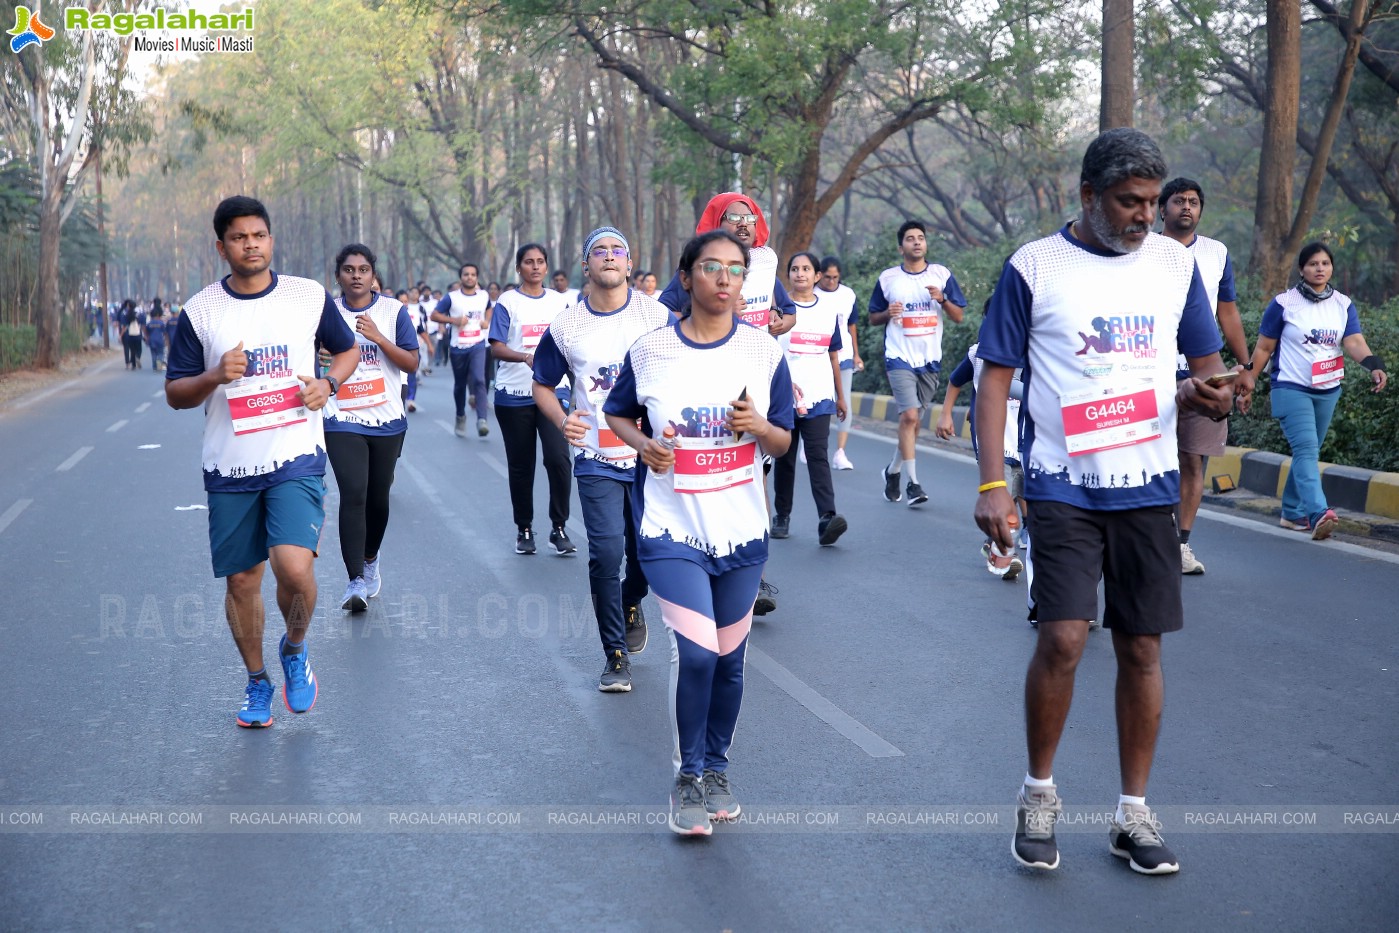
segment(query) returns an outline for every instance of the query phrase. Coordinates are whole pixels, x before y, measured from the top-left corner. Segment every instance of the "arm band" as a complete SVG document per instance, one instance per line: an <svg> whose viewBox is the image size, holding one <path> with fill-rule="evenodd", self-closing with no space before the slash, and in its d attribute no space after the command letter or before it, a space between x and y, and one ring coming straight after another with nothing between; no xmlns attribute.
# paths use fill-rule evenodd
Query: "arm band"
<svg viewBox="0 0 1399 933"><path fill-rule="evenodd" d="M1359 363L1362 367L1371 372L1386 369L1382 360L1378 355L1371 354Z"/></svg>
<svg viewBox="0 0 1399 933"><path fill-rule="evenodd" d="M979 494L985 493L993 489L1007 487L1007 483L1003 480L999 480L979 485L978 490Z"/></svg>

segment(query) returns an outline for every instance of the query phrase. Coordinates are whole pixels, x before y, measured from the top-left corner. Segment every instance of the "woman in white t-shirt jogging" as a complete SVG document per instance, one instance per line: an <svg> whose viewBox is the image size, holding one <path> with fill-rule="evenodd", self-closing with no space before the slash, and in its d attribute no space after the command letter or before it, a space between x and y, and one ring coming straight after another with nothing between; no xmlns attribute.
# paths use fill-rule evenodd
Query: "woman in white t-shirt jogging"
<svg viewBox="0 0 1399 933"><path fill-rule="evenodd" d="M610 429L640 455L633 495L639 557L671 639L671 711L675 778L668 828L681 835L710 835L712 819L735 819L741 811L729 785L728 756L742 700L746 647L768 545L767 507L760 479L761 455L782 456L790 445L794 403L789 372L780 347L766 331L742 324L732 312L748 269L748 249L728 231L713 231L693 238L682 251L678 272L692 311L676 324L647 333L630 348L603 409Z"/></svg>

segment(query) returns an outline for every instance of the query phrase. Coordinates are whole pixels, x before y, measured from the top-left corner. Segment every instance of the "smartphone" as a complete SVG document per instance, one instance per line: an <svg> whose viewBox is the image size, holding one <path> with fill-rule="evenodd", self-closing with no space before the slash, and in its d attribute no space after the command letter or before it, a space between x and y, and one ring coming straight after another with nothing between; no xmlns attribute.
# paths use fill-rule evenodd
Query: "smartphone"
<svg viewBox="0 0 1399 933"><path fill-rule="evenodd" d="M1227 372L1213 375L1204 380L1205 384L1216 388L1231 384L1241 375L1237 372Z"/></svg>
<svg viewBox="0 0 1399 933"><path fill-rule="evenodd" d="M738 396L738 401L743 401L747 400L747 389L745 385ZM740 430L735 432L735 441L740 441L744 433Z"/></svg>

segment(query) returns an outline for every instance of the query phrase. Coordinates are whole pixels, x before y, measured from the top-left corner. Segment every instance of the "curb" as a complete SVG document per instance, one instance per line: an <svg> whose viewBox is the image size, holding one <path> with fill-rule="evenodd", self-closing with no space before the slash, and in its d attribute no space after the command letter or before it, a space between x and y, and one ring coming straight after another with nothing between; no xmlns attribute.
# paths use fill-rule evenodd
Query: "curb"
<svg viewBox="0 0 1399 933"><path fill-rule="evenodd" d="M1351 524L1361 526L1356 532L1399 541L1399 473L1383 472L1322 462L1320 466L1323 489L1329 504L1334 508L1357 514L1342 516ZM1238 489L1271 499L1280 498L1291 464L1290 456L1259 450L1230 446L1223 457L1211 457L1206 468L1206 501L1219 505L1232 505L1231 493L1213 494L1209 492L1215 477L1227 476L1235 480ZM900 420L892 397L852 391L851 398L854 417L893 422ZM969 443L971 439L966 407L953 406L954 436ZM942 404L924 410L922 428L932 431L941 415Z"/></svg>

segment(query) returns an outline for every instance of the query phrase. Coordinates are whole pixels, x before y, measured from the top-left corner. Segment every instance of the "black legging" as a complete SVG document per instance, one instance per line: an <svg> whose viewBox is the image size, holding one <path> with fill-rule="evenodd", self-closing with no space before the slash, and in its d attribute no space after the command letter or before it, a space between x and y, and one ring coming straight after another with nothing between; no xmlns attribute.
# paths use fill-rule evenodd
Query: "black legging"
<svg viewBox="0 0 1399 933"><path fill-rule="evenodd" d="M569 517L572 471L572 459L567 442L559 426L546 420L533 403L520 406L495 405L495 412L501 431L507 458L509 485L515 523L519 529L533 524L533 488L537 463L535 437L539 438L549 482L549 516L552 526L563 526Z"/></svg>
<svg viewBox="0 0 1399 933"><path fill-rule="evenodd" d="M776 460L774 471L774 506L777 514L789 517L793 506L795 478L799 452L797 434L805 446L810 484L819 517L835 512L836 507L831 469L827 455L831 414L812 417L797 417L793 439L786 454Z"/></svg>
<svg viewBox="0 0 1399 933"><path fill-rule="evenodd" d="M339 487L340 503L338 515L342 557L350 580L362 576L365 558L378 558L389 518L390 490L394 480L395 468L406 434L372 435L341 431L325 431L326 449Z"/></svg>
<svg viewBox="0 0 1399 933"><path fill-rule="evenodd" d="M140 335L123 334L123 345L126 361L126 365L134 369L140 368L142 354L143 340Z"/></svg>

